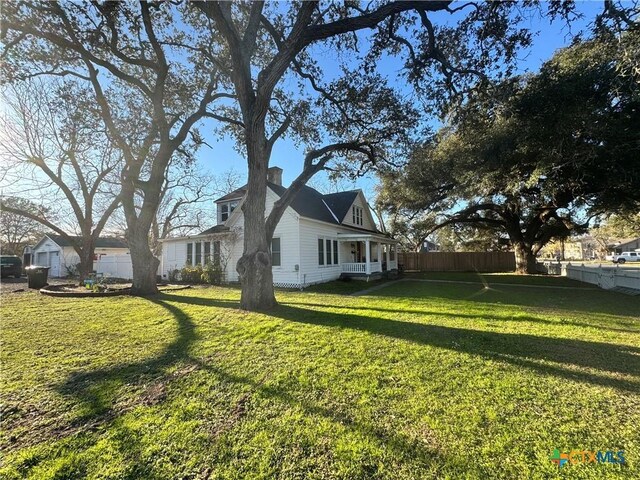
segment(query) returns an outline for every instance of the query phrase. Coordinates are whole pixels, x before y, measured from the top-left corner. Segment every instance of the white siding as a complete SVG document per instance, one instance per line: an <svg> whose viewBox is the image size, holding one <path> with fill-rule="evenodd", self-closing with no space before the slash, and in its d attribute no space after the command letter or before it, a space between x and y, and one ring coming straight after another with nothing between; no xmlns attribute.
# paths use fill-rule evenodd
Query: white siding
<svg viewBox="0 0 640 480"><path fill-rule="evenodd" d="M74 248L69 246L61 247L48 237L33 249L34 265L50 266L49 277L67 277L70 271L75 272L80 259ZM101 257L119 255L125 255L129 253L128 248L95 248L95 254ZM96 261L92 268L100 273Z"/></svg>
<svg viewBox="0 0 640 480"><path fill-rule="evenodd" d="M300 252L301 257L300 270L300 280L303 285L326 282L339 278L341 273L341 264L343 261L344 249L340 248L341 242L338 243L340 249L339 258L339 263L336 265L326 265L326 251L325 254L325 265L319 265L318 238L334 240L338 239L337 234L342 233L353 232L336 225L335 226L302 218L300 220Z"/></svg>
<svg viewBox="0 0 640 480"><path fill-rule="evenodd" d="M287 208L274 232L274 237L280 238L281 244L281 266L273 268L273 277L275 286L294 287L300 284L299 272L295 267L300 264L299 255L299 241L298 216L291 208ZM235 282L239 281L236 269L236 265L243 252L243 239L241 235L229 255L229 260L227 266L227 277L229 281ZM268 189L264 216L268 216L279 197ZM240 211L238 216L234 217L228 225L231 229L238 229L241 233L244 229L244 218Z"/></svg>
<svg viewBox="0 0 640 480"><path fill-rule="evenodd" d="M300 263L299 256L299 247L298 216L291 208L287 208L275 230L274 237L280 238L281 244L281 265L273 268L274 285L289 287L297 287L300 283L300 277L296 267ZM243 238L244 220L241 210L236 215L232 217L227 225L231 230L237 232L235 242L228 242L221 247L222 253L226 257L226 281L235 282L239 281L238 275L236 271L236 265L243 252ZM186 263L187 243L207 240L203 238L196 239L185 237L184 238L168 239L163 242L161 267L163 278L167 278L170 270L183 268ZM268 189L267 194L265 215L269 214L275 201L280 198Z"/></svg>
<svg viewBox="0 0 640 480"><path fill-rule="evenodd" d="M370 210L365 198L361 191L359 192L354 201L352 205L347 212L345 217L342 222L343 224L357 226L355 227L371 230L375 230L376 228L372 218ZM363 213L363 224L361 225L355 224L353 221L353 207L355 206L361 208Z"/></svg>
<svg viewBox="0 0 640 480"><path fill-rule="evenodd" d="M175 239L171 239L165 240L162 244L161 274L164 279L168 279L168 272L175 269L180 269L184 267L186 263L186 247L187 243L195 241L193 239L183 238L177 238Z"/></svg>

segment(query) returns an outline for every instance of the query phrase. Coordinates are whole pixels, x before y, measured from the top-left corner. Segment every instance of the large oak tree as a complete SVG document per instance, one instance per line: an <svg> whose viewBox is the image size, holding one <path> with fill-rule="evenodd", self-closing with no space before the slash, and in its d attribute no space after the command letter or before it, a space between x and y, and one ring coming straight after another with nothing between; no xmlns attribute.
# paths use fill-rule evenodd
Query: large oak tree
<svg viewBox="0 0 640 480"><path fill-rule="evenodd" d="M627 54L638 42L639 30L632 29L618 36L605 32L594 39L576 44L560 52L543 66L539 74L515 78L472 98L458 113L453 122L415 151L405 170L389 174L385 181L393 196L388 196L388 206L393 211L419 212L427 211L435 229L449 224L468 224L507 234L515 251L518 272L535 274L535 256L552 239L584 232L592 217L610 212L640 212L640 171L637 164L640 151L640 118L639 73L627 70ZM398 183L407 187L398 191Z"/></svg>
<svg viewBox="0 0 640 480"><path fill-rule="evenodd" d="M6 3L3 7L2 37L5 45L2 52L4 81L11 82L42 76L72 77L88 86L90 98L97 107L111 142L122 153L124 165L121 175L119 195L127 224L127 237L133 265L133 292L141 294L157 293L156 274L159 262L150 249L149 234L162 198L168 167L178 156L190 158L202 140L197 131L197 124L208 115L208 107L215 102L229 97L215 60L211 57L218 45L210 45L193 29L185 28L189 22L194 21L189 4L139 2L69 2L27 1ZM206 48L212 54L193 53L200 47Z"/></svg>
<svg viewBox="0 0 640 480"><path fill-rule="evenodd" d="M550 14L566 16L573 7L573 3L528 1L522 9L511 2L471 2L460 4L448 1L346 2L309 2L277 3L251 2L153 3L92 2L80 5L55 2L23 2L6 6L3 27L5 53L10 79L26 75L73 75L88 82L115 144L123 150L126 166L122 180L122 200L127 219L134 270L134 292L155 292L154 274L158 264L148 246L148 234L161 198L162 183L172 157L197 144L202 138L193 129L206 118L235 135L247 159L248 173L247 201L242 205L245 217L244 254L237 266L242 285L241 307L249 309L268 308L275 304L268 247L271 235L291 199L313 175L338 159L357 168L396 153L408 126L417 123L401 87L399 92L376 67L388 57L402 56L405 61L401 83L413 83L424 99L436 107L444 105L450 92L465 95L479 77L508 73L519 47L530 43L530 34L520 26L524 9L541 9ZM302 171L265 219L267 170L275 142L287 134L306 145L306 156L300 159ZM317 58L319 51L334 51L330 74ZM142 208L136 208L135 198L142 197Z"/></svg>
<svg viewBox="0 0 640 480"><path fill-rule="evenodd" d="M3 97L5 109L0 126L3 132L0 144L0 186L4 194L0 207L7 214L22 216L27 220L38 222L44 229L62 236L71 244L79 257L78 271L81 281L93 271L95 245L120 203L118 180L122 164L120 151L111 145L99 117L91 103L84 100L85 88L72 81L44 81L36 79L18 83L5 90ZM32 199L49 208L35 208Z"/></svg>

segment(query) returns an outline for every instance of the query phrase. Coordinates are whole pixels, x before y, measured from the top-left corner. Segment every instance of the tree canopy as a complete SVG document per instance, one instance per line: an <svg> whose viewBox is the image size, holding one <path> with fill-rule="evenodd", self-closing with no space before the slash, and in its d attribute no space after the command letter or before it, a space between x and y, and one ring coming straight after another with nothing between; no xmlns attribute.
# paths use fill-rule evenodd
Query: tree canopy
<svg viewBox="0 0 640 480"><path fill-rule="evenodd" d="M637 44L638 30L629 30L620 37L604 34L591 40L578 42L559 52L543 66L538 74L509 79L473 97L458 111L449 124L415 150L405 169L390 173L384 179L387 190L396 189L385 199L391 212L428 212L435 228L449 224L470 224L507 233L515 249L520 271L533 271L536 252L554 237L563 237L586 230L590 217L607 212L640 211L640 171L637 160L640 149L640 116L637 73L625 72L626 56L630 46ZM398 192L397 185L406 186Z"/></svg>
<svg viewBox="0 0 640 480"><path fill-rule="evenodd" d="M72 76L88 85L113 144L122 151L124 162L121 194L134 270L133 292L154 293L157 262L147 242L160 203L169 165L176 157L191 158L203 140L197 128L206 122L218 131L234 133L248 162L247 201L242 206L245 218L244 253L237 266L243 289L241 306L252 309L274 306L269 244L275 226L292 198L314 174L330 165L343 171L360 170L381 159L394 159L411 141L412 128L418 123L413 102L377 69L386 56L403 57L402 82L412 85L431 112L444 109L452 95L463 98L490 79L500 79L512 73L519 49L530 44L532 34L524 25L528 13L536 12L569 19L575 7L573 2L543 2L531 0L521 6L511 2L467 2L459 5L451 1L339 2L100 2L85 3L28 1L5 4L2 31L6 82L39 76ZM306 145L306 155L299 160L303 170L265 218L266 173L275 142L287 135ZM316 58L316 47L335 52L334 72L330 75ZM607 2L606 16L623 23L628 15L616 2Z"/></svg>

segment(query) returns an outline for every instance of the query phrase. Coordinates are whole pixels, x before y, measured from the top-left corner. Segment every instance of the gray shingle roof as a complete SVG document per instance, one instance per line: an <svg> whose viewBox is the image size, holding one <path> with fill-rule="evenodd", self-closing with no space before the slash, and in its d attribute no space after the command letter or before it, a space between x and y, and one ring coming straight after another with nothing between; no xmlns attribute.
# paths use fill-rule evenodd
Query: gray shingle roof
<svg viewBox="0 0 640 480"><path fill-rule="evenodd" d="M349 209L358 195L359 190L346 191L324 195L309 186L304 186L293 199L290 206L301 216L333 224L340 224L347 214ZM217 202L239 198L243 196L246 192L246 185L216 200ZM286 187L268 182L270 189L280 196L286 191ZM372 231L367 229L352 227L359 230L368 231Z"/></svg>
<svg viewBox="0 0 640 480"><path fill-rule="evenodd" d="M119 238L107 237L99 237L96 241L95 247L100 248L128 248L127 242ZM72 243L67 240L67 238L60 235L50 234L46 235L53 240L56 244L62 247L69 246L73 246ZM81 241L82 237L78 236L68 236L73 240Z"/></svg>
<svg viewBox="0 0 640 480"><path fill-rule="evenodd" d="M219 202L227 200L239 199L243 197L246 192L246 185L245 185L217 199L215 202Z"/></svg>
<svg viewBox="0 0 640 480"><path fill-rule="evenodd" d="M225 232L229 230L229 228L221 224L208 229L203 231L198 235L206 235L218 233Z"/></svg>
<svg viewBox="0 0 640 480"><path fill-rule="evenodd" d="M341 222L348 213L349 209L355 200L359 192L358 190L352 190L350 191L346 191L323 195L324 200Z"/></svg>

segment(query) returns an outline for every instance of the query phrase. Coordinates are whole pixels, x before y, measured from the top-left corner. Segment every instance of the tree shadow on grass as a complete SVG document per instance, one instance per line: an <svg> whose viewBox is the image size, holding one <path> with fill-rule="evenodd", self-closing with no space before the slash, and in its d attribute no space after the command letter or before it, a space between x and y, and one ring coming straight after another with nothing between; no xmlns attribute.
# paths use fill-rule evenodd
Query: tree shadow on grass
<svg viewBox="0 0 640 480"><path fill-rule="evenodd" d="M528 368L546 375L550 375L594 385L611 387L632 392L640 392L640 347L574 339L547 337L525 334L504 333L417 323L376 317L300 308L287 304L281 304L267 313L287 321L342 329L359 330L387 337L475 355ZM230 304L207 298L167 295L174 302L222 307ZM486 320L480 315L478 320Z"/></svg>
<svg viewBox="0 0 640 480"><path fill-rule="evenodd" d="M594 323L572 321L564 319L556 321L530 315L524 315L520 312L516 315L496 315L491 312L474 314L470 314L459 312L446 312L435 310L404 308L385 308L378 305L357 306L349 305L332 306L327 304L308 302L283 302L284 305L295 306L321 308L330 308L359 311L371 311L385 313L390 313L418 315L437 317L457 318L475 320L481 319L486 321L499 322L525 322L538 323L553 326L573 326L589 328L593 328L598 330L640 334L640 322L638 322L638 328L633 329L605 326ZM619 321L620 324L627 325L632 325L632 322L623 321Z"/></svg>
<svg viewBox="0 0 640 480"><path fill-rule="evenodd" d="M212 373L225 383L248 385L252 393L279 400L288 405L301 407L308 415L321 416L339 424L348 429L381 442L396 453L421 462L425 465L443 464L444 458L435 443L416 438L378 426L373 422L364 424L347 413L314 404L304 397L298 398L287 390L267 385L265 379L257 380L248 376L229 373L210 358L203 359L190 355L190 348L197 339L194 323L190 316L178 307L166 302L176 302L237 310L240 302L167 294L160 294L155 297L148 297L148 300L166 309L172 314L178 325L177 338L158 355L143 361L114 365L107 368L72 373L57 389L63 395L76 398L84 407L84 414L77 418L60 433L70 435L79 428L83 430L90 429L96 425L117 422L117 417L127 412L114 407L120 387L127 385L140 385L159 377L166 378L168 369L181 362ZM131 436L127 436L127 450L137 451ZM238 406L230 405L230 411Z"/></svg>
<svg viewBox="0 0 640 480"><path fill-rule="evenodd" d="M411 296L423 302L432 299L458 302L463 301L490 306L495 305L501 307L532 307L544 310L582 312L589 314L598 314L636 318L640 318L640 298L602 289L562 289L530 287L525 285L509 286L493 283L487 288L483 285L415 281L407 280L376 291L373 295L386 299L396 298L405 300ZM406 295L408 288L413 293Z"/></svg>
<svg viewBox="0 0 640 480"><path fill-rule="evenodd" d="M177 338L166 346L159 355L140 361L109 366L104 368L73 372L62 384L56 387L57 391L66 396L73 396L80 400L84 408L81 416L76 422L84 422L88 417L103 416L109 416L113 409L114 398L120 388L124 385L142 384L152 380L165 373L168 368L175 365L181 361L190 360L189 349L197 338L193 321L185 312L173 305L169 304L163 293L153 297L146 297L151 302L162 307L171 313L177 324Z"/></svg>
<svg viewBox="0 0 640 480"><path fill-rule="evenodd" d="M290 322L325 327L332 330L356 330L393 339L465 353L526 368L538 373L593 385L605 386L636 393L640 390L640 348L598 342L540 337L532 335L499 333L431 325L359 315L314 310L281 304L268 315ZM229 372L213 357L205 359L194 357L190 351L197 338L194 321L177 304L208 306L236 310L239 302L163 293L149 300L169 311L177 323L177 338L158 355L142 361L115 365L101 369L73 373L57 388L61 393L75 398L87 407L86 413L73 422L78 426L110 423L125 412L113 406L123 385L139 385L154 379L171 380L167 369L179 363L185 363L207 371L229 384L243 384L249 386L251 396L258 395L275 398L287 405L300 406L309 416L319 416L340 424L346 429L383 443L400 457L416 460L426 466L442 465L446 460L436 439L432 443L380 425L375 419L361 421L351 409L337 410L309 400L305 395L269 384L269 376L259 380L247 375L240 375ZM230 404L229 409L233 413L234 406Z"/></svg>
<svg viewBox="0 0 640 480"><path fill-rule="evenodd" d="M410 322L358 315L301 309L287 305L281 305L271 313L288 321L345 329L359 330L387 337L475 355L528 368L546 374L590 384L611 387L640 393L640 347L563 338L545 337L527 334L504 333ZM599 371L594 373L584 369Z"/></svg>

